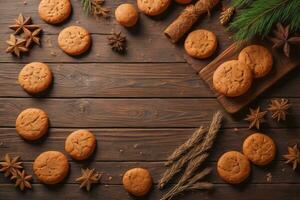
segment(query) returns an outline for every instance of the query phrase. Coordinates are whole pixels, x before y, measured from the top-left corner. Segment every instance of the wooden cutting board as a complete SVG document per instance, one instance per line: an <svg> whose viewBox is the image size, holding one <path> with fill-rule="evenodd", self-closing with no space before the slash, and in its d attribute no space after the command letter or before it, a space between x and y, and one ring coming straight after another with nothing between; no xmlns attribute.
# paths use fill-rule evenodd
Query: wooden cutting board
<svg viewBox="0 0 300 200"><path fill-rule="evenodd" d="M206 82L216 95L219 102L224 108L227 112L231 113L235 113L239 111L247 105L270 87L280 79L290 72L293 69L300 65L300 57L296 52L299 52L299 49L292 51L296 53L292 55L290 59L285 56L280 50L274 50L269 42L265 42L259 41L259 42L250 43L253 44L259 44L264 46L269 49L272 53L274 61L273 68L270 73L266 76L260 79L255 79L249 91L245 94L241 96L232 98L231 97L227 97L218 93L214 90L212 80L213 74L219 65L228 60L237 59L239 53L245 46L249 45L249 43L240 44L238 45L235 43L230 46L225 50L217 57L210 63L199 72L199 76Z"/></svg>

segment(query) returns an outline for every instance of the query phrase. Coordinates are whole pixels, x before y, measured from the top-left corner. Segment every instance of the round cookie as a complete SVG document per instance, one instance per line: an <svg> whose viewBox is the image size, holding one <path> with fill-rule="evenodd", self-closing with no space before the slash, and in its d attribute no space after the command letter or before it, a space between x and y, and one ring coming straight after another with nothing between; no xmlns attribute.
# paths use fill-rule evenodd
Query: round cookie
<svg viewBox="0 0 300 200"><path fill-rule="evenodd" d="M37 108L28 108L21 112L18 116L16 120L16 129L19 135L23 138L30 141L39 139L40 138L47 132L48 128L48 117L46 113L42 110Z"/></svg>
<svg viewBox="0 0 300 200"><path fill-rule="evenodd" d="M86 159L90 156L91 156L95 149L96 145L96 139L94 135L90 132L87 130L79 130L72 132L67 138L65 142L65 149L71 156L73 158L77 160L82 160Z"/></svg>
<svg viewBox="0 0 300 200"><path fill-rule="evenodd" d="M254 77L255 78L260 78L268 74L272 68L273 62L272 54L269 51L269 50L264 47L260 45L251 45L246 47L239 53L238 60L242 62L247 64L250 69L252 70Z"/></svg>
<svg viewBox="0 0 300 200"><path fill-rule="evenodd" d="M246 157L254 164L261 166L268 164L274 159L276 152L276 146L273 140L268 136L264 134L259 133L255 133L247 137L243 144L243 152Z"/></svg>
<svg viewBox="0 0 300 200"><path fill-rule="evenodd" d="M208 57L212 55L215 51L217 47L217 41L216 37L214 33L210 31L202 29L200 29L192 32L188 35L185 41L184 46L185 50L187 54L195 58L203 59Z"/></svg>
<svg viewBox="0 0 300 200"><path fill-rule="evenodd" d="M192 2L194 0L175 0L176 3L183 4L188 4Z"/></svg>
<svg viewBox="0 0 300 200"><path fill-rule="evenodd" d="M243 63L240 62L236 60L232 60L223 63L216 69L213 75L213 84L216 91L226 96L230 97L234 97L239 96L247 92L248 90L251 86L253 79L251 70Z"/></svg>
<svg viewBox="0 0 300 200"><path fill-rule="evenodd" d="M68 161L66 157L63 153L56 151L47 151L42 153L35 159L35 160L33 164L33 170L38 179L42 182L46 184L55 184L60 182L67 176L69 169L69 165Z"/></svg>
<svg viewBox="0 0 300 200"><path fill-rule="evenodd" d="M135 196L143 196L147 194L151 188L152 186L152 178L148 170L141 168L134 168L129 170L124 174L123 179L123 185L126 191Z"/></svg>
<svg viewBox="0 0 300 200"><path fill-rule="evenodd" d="M91 42L91 37L89 33L85 28L78 26L70 26L64 29L59 33L58 40L59 47L66 53L70 55L79 55L85 52L90 48Z"/></svg>
<svg viewBox="0 0 300 200"><path fill-rule="evenodd" d="M118 23L123 26L127 27L131 27L135 25L138 19L138 13L133 5L128 3L125 3L118 6L115 11L115 16Z"/></svg>
<svg viewBox="0 0 300 200"><path fill-rule="evenodd" d="M171 2L171 0L137 0L137 5L140 11L147 15L151 16L155 16L160 14L164 12L167 9Z"/></svg>
<svg viewBox="0 0 300 200"><path fill-rule="evenodd" d="M29 93L34 94L40 93L44 91L49 87L52 82L52 73L49 67L45 63L37 62L33 62L24 66L22 70L20 72L18 77L18 81L20 85L23 89Z"/></svg>
<svg viewBox="0 0 300 200"><path fill-rule="evenodd" d="M239 152L235 151L230 151L225 153L219 158L219 159L217 163L217 171L222 180L229 183L233 184L237 184L243 182L249 175L251 170L249 161L248 160L244 155Z"/></svg>
<svg viewBox="0 0 300 200"><path fill-rule="evenodd" d="M62 22L68 18L70 16L71 12L72 9L70 0L41 0L39 6L38 10L40 18L46 22L50 24L58 24Z"/></svg>

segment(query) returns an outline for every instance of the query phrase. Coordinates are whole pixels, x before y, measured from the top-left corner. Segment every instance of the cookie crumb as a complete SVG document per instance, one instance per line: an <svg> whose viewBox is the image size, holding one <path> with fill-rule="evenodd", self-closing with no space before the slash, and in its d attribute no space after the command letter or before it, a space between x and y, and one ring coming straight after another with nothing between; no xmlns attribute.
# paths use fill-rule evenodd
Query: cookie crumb
<svg viewBox="0 0 300 200"><path fill-rule="evenodd" d="M139 145L138 144L134 144L134 147L133 145L134 149L138 148Z"/></svg>
<svg viewBox="0 0 300 200"><path fill-rule="evenodd" d="M271 173L267 173L266 175L266 179L268 183L272 182L272 174Z"/></svg>
<svg viewBox="0 0 300 200"><path fill-rule="evenodd" d="M50 53L51 56L56 57L56 53L52 51Z"/></svg>
<svg viewBox="0 0 300 200"><path fill-rule="evenodd" d="M4 144L1 140L0 142L0 146L1 148Z"/></svg>
<svg viewBox="0 0 300 200"><path fill-rule="evenodd" d="M27 1L24 0L23 3L25 5L27 5Z"/></svg>
<svg viewBox="0 0 300 200"><path fill-rule="evenodd" d="M238 128L234 128L234 132L238 132L240 130Z"/></svg>
<svg viewBox="0 0 300 200"><path fill-rule="evenodd" d="M140 155L143 155L143 152L139 152Z"/></svg>
<svg viewBox="0 0 300 200"><path fill-rule="evenodd" d="M114 178L111 176L109 176L108 179L110 181Z"/></svg>
<svg viewBox="0 0 300 200"><path fill-rule="evenodd" d="M80 24L80 21L78 20L75 21L76 24Z"/></svg>
<svg viewBox="0 0 300 200"><path fill-rule="evenodd" d="M122 149L120 149L119 152L122 153L125 151Z"/></svg>

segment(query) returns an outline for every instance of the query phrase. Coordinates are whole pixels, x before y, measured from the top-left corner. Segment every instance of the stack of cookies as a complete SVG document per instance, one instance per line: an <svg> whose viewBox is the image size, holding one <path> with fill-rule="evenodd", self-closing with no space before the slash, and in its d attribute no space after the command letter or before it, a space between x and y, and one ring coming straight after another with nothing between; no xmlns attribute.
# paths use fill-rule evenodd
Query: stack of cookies
<svg viewBox="0 0 300 200"><path fill-rule="evenodd" d="M272 55L269 50L264 47L260 45L251 45L246 47L240 52L238 56L238 60L232 60L225 62L218 67L215 71L213 75L213 84L216 91L223 95L230 97L235 97L240 96L246 93L250 88L255 79L261 78L267 75L271 71L273 63Z"/></svg>
<svg viewBox="0 0 300 200"><path fill-rule="evenodd" d="M243 154L237 151L229 151L223 154L219 159L217 165L217 171L221 179L231 184L237 184L242 182L246 180L249 176L251 171L250 162L256 165L260 166L264 166L270 163L275 158L276 152L276 146L273 140L268 136L264 134L260 133L254 133L246 138L243 144Z"/></svg>

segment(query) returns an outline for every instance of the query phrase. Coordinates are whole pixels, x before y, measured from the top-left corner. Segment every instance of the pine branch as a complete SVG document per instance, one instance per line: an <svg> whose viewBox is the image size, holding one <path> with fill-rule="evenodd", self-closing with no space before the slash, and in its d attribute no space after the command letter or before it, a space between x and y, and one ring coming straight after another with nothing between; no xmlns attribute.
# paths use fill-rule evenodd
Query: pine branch
<svg viewBox="0 0 300 200"><path fill-rule="evenodd" d="M91 12L91 6L92 8L91 0L81 0L81 1L83 8L84 11L88 16Z"/></svg>
<svg viewBox="0 0 300 200"><path fill-rule="evenodd" d="M234 35L234 39L238 41L247 41L251 39L256 36L263 38L269 34L272 29L274 25L280 22L284 24L290 24L292 28L290 30L295 31L300 28L300 17L299 13L300 7L300 0L258 0L254 1L246 0L234 0L233 5L239 6L243 5L243 2L251 2L246 8L241 10L234 20L230 24L229 29L237 32Z"/></svg>

